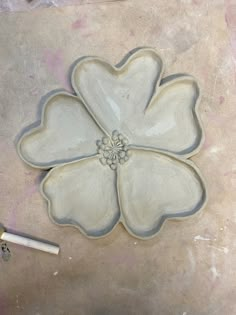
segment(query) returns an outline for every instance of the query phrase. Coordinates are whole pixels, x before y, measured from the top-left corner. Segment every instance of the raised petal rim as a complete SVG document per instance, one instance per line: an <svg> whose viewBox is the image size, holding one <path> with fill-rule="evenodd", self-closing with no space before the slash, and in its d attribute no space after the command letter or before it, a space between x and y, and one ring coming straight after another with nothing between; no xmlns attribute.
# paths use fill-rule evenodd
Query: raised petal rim
<svg viewBox="0 0 236 315"><path fill-rule="evenodd" d="M42 108L41 118L39 124L35 127L29 127L21 136L17 144L17 152L22 160L33 168L46 169L46 170L57 166L63 164L72 162L83 158L92 156L96 155L96 140L104 134L100 128L97 124L93 119L82 102L78 96L65 92L54 92L48 97L43 101ZM35 146L37 141L33 142L32 139L35 135L40 135L48 130L47 115L48 111L50 110L49 107L53 101L56 102L58 98L65 98L65 97L74 101L77 107L80 108L80 113L77 112L78 120L78 127L79 125L79 119L89 121L94 129L93 133L94 139L93 138L94 143L91 142L92 149L88 149L89 153L87 152L83 153L79 147L79 140L77 145L78 149L76 153L72 152L71 156L66 157L57 159L50 161L48 157L48 162L40 163L33 159L29 159L23 149L24 142L28 140L32 141L32 147ZM55 110L59 106L54 104ZM80 116L81 112L84 116L85 114L84 118ZM67 145L65 142L65 152ZM67 103L64 104L68 107ZM64 128L68 128L65 125ZM60 132L60 129L57 130ZM94 136L96 132L96 136ZM76 146L75 149L76 152Z"/></svg>
<svg viewBox="0 0 236 315"><path fill-rule="evenodd" d="M76 73L81 66L86 63L91 61L96 62L99 64L102 64L116 74L117 76L125 72L135 59L146 55L151 54L157 59L159 63L160 69L156 74L155 82L151 90L150 96L146 105L147 107L150 102L155 94L156 90L159 86L163 76L165 66L161 54L151 47L139 47L132 50L122 58L118 64L114 65L109 62L103 58L95 56L86 56L78 59L73 65L71 73L71 83L73 88L75 92L82 100L87 109L91 115L103 131L105 133L109 136L109 132L105 126L101 122L97 114L93 111L91 107L82 95L80 90L77 86L76 81Z"/></svg>
<svg viewBox="0 0 236 315"><path fill-rule="evenodd" d="M73 227L77 229L84 235L88 238L93 239L97 239L102 238L110 234L120 222L120 211L119 207L118 198L117 187L115 183L112 187L110 186L111 189L114 189L114 191L112 203L117 204L117 209L115 210L115 214L111 220L111 224L106 226L101 229L96 229L92 232L87 229L79 221L75 222L65 219L64 222L58 218L53 214L53 205L52 207L53 202L52 197L51 199L46 191L45 184L53 177L56 172L63 175L63 168L67 168L72 167L77 165L75 164L81 164L84 162L91 162L94 160L98 160L97 156L92 156L94 157L83 158L79 160L68 163L63 164L56 167L50 170L43 180L40 185L40 190L41 194L46 201L48 206L48 214L51 221L55 224L62 227L68 226ZM108 168L107 167L106 171L113 176L114 174L114 180L116 181L117 174ZM81 212L87 212L83 209L81 209ZM90 224L89 219L86 223ZM108 209L104 209L106 214L107 210ZM78 213L80 210L78 206ZM69 203L72 200L68 200ZM95 208L91 210L95 211ZM100 165L102 168L104 166ZM67 190L70 192L70 189Z"/></svg>
<svg viewBox="0 0 236 315"><path fill-rule="evenodd" d="M165 214L161 216L159 221L157 225L153 229L152 233L145 235L141 232L141 233L134 232L127 222L127 220L125 217L123 209L123 203L121 195L121 188L122 184L120 182L120 173L121 167L117 173L117 189L121 215L120 221L130 235L137 238L142 240L146 240L151 239L161 232L162 229L166 222L170 220L185 220L196 215L204 209L207 203L208 199L208 195L206 187L206 182L199 169L191 160L187 160L173 154L168 153L161 151L144 148L131 148L140 152L144 152L150 153L159 154L168 158L174 163L176 161L182 163L186 166L193 170L196 174L198 176L199 182L202 188L202 199L199 203L197 207L192 211L182 213L178 212L170 214Z"/></svg>

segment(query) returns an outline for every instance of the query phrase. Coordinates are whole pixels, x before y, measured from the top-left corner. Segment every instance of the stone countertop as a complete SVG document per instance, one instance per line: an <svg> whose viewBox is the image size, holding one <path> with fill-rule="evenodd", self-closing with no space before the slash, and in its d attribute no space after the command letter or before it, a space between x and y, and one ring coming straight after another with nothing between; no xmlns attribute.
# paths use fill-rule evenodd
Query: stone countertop
<svg viewBox="0 0 236 315"><path fill-rule="evenodd" d="M236 21L236 6L233 1L177 0L128 0L113 2L37 10L23 13L1 13L0 18L0 195L1 204L0 221L8 228L58 243L62 247L59 257L9 244L12 256L8 262L0 261L0 315L111 315L144 315L232 315L236 314L236 193L236 166L235 161L236 145L235 68L236 48L235 43ZM195 216L182 221L168 221L158 236L148 242L133 239L120 225L107 237L96 241L87 239L74 228L56 226L48 218L45 202L39 193L39 185L46 172L33 169L24 164L17 155L15 146L21 129L38 119L38 105L41 97L54 89L72 90L68 78L68 70L73 61L84 55L99 55L115 64L130 50L137 46L153 46L163 55L166 66L166 75L178 72L186 72L195 76L200 82L203 93L200 112L206 134L205 144L199 154L193 158L206 179L209 193L209 202L205 209Z"/></svg>

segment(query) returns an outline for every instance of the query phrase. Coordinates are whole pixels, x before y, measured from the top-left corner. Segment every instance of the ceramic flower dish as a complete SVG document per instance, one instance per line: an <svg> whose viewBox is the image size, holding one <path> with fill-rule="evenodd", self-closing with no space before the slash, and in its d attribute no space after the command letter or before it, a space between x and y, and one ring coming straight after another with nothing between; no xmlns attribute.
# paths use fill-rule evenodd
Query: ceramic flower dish
<svg viewBox="0 0 236 315"><path fill-rule="evenodd" d="M200 92L196 80L190 75L174 75L162 79L163 71L163 63L161 58L151 47L133 50L118 66L112 66L103 59L95 57L86 57L78 60L73 69L71 81L76 95L65 93L56 93L49 97L45 103L40 126L31 130L23 135L18 144L18 153L23 160L33 167L50 170L41 185L41 191L48 204L49 215L54 222L61 225L73 225L88 237L97 238L104 236L111 232L120 221L129 233L137 238L148 239L156 235L165 220L169 218L181 218L194 214L205 205L207 197L205 185L198 168L188 159L198 152L203 141L203 133L198 114Z"/></svg>

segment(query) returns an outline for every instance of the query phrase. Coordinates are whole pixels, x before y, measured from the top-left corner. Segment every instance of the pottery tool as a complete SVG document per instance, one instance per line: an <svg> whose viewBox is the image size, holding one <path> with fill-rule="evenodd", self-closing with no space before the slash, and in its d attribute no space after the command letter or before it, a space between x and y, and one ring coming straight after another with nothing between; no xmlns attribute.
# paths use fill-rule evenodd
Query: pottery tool
<svg viewBox="0 0 236 315"><path fill-rule="evenodd" d="M58 255L60 249L59 246L55 245L49 244L48 243L36 240L23 236L17 235L12 233L6 232L4 228L0 227L0 240L1 240L13 243L27 247L28 247L46 252L53 254Z"/></svg>

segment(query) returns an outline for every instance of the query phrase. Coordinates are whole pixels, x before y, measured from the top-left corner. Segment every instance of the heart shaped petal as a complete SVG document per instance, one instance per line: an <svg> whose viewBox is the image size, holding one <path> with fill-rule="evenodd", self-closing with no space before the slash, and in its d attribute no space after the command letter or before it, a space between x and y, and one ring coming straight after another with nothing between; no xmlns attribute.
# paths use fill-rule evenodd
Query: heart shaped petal
<svg viewBox="0 0 236 315"><path fill-rule="evenodd" d="M114 67L102 59L89 57L83 59L77 63L74 67L72 75L72 84L75 91L82 99L91 113L101 125L109 134L116 129L122 131L129 137L130 131L128 122L133 119L136 112L143 113L155 90L155 86L159 84L163 70L163 64L161 58L153 49L146 48L137 50L122 61L119 66Z"/></svg>
<svg viewBox="0 0 236 315"><path fill-rule="evenodd" d="M94 121L78 97L76 97L67 93L56 93L47 100L44 106L41 123L39 127L32 129L21 138L18 144L18 151L22 159L27 163L34 167L43 168L47 169L56 165L75 160L88 156L94 155L96 152L96 140L102 137L104 134Z"/></svg>
<svg viewBox="0 0 236 315"><path fill-rule="evenodd" d="M130 150L131 157L118 171L118 187L120 207L122 216L121 219L127 230L133 235L143 239L153 237L159 230L165 219L173 217L178 218L185 217L193 214L203 207L206 201L206 192L204 183L199 173L194 164L188 161L184 161L168 155L151 151L139 150Z"/></svg>
<svg viewBox="0 0 236 315"><path fill-rule="evenodd" d="M145 112L144 115L139 116L137 115L134 120L130 121L129 126L134 132L130 141L139 146L145 146L172 153L188 158L197 152L203 140L203 133L197 111L200 98L200 94L198 85L195 79L191 76L184 75L180 75L175 78L175 76L171 76L164 79Z"/></svg>
<svg viewBox="0 0 236 315"><path fill-rule="evenodd" d="M41 189L43 196L47 199L49 214L53 221L58 224L65 225L72 225L78 227L86 236L95 238L103 236L109 233L119 221L120 214L117 197L116 184L116 173L108 167L104 167L100 162L97 157L93 157L59 166L51 170L42 183Z"/></svg>

